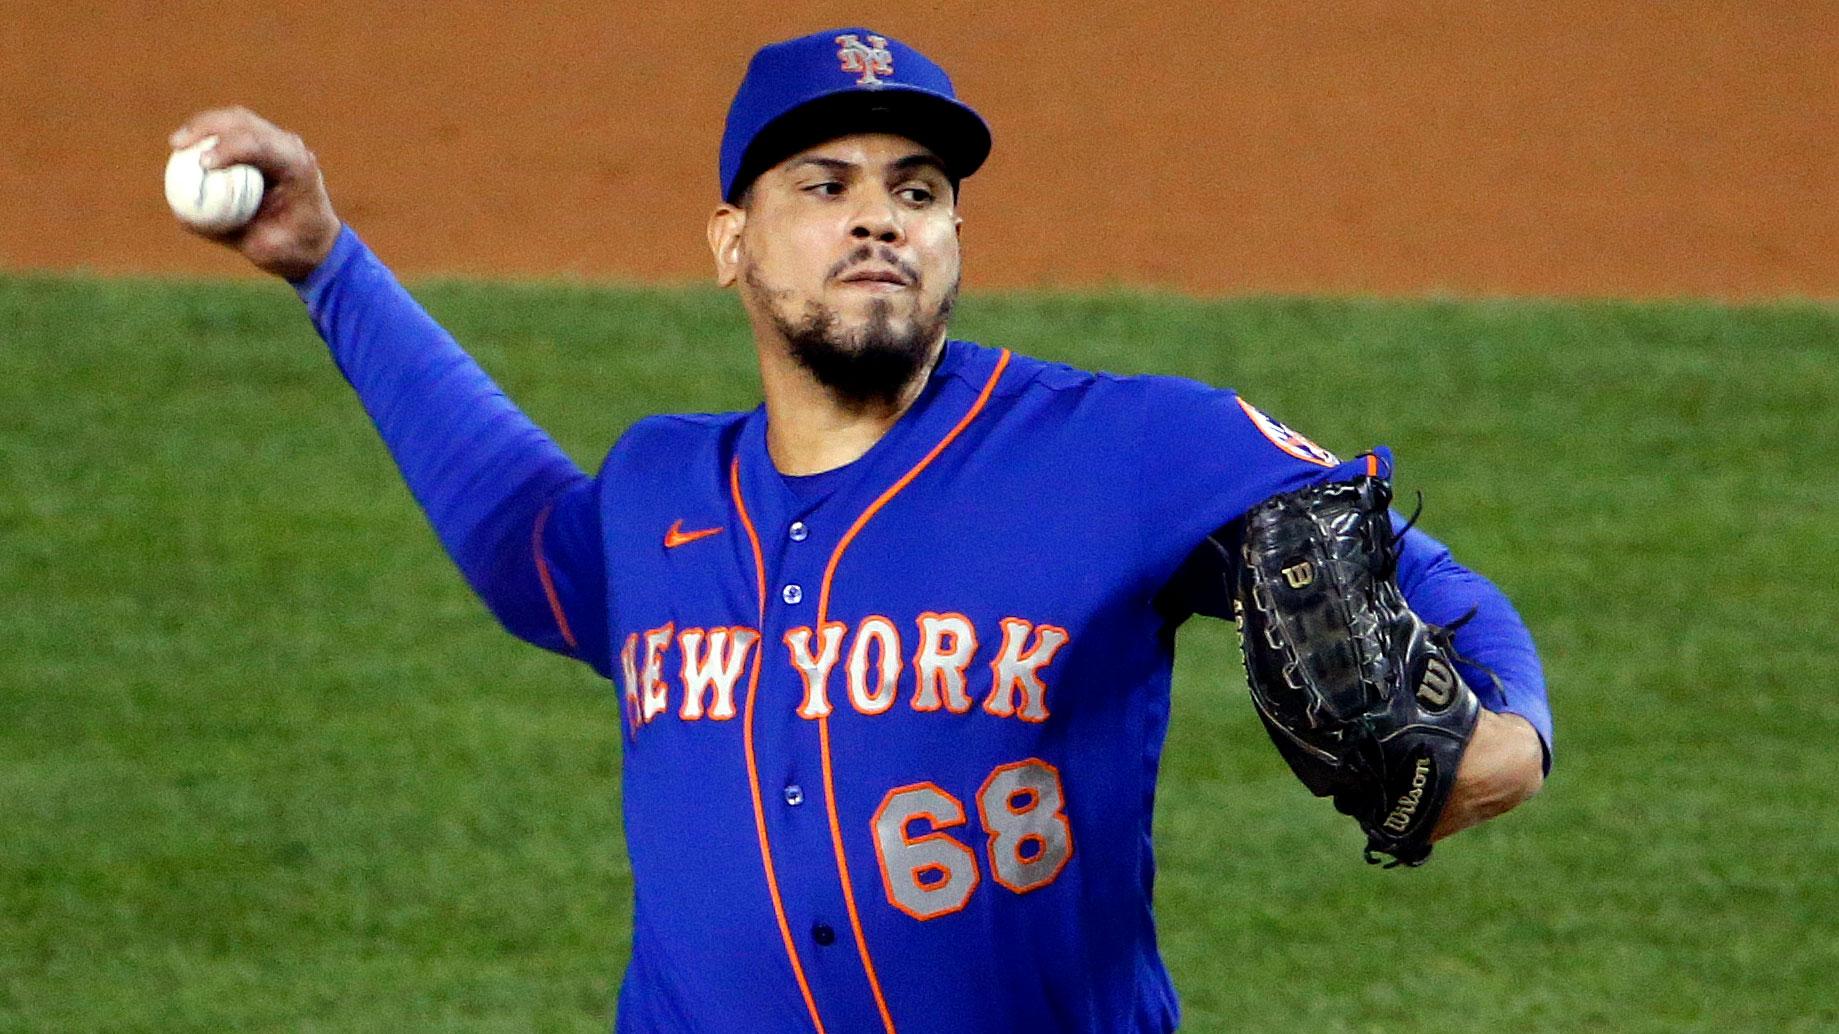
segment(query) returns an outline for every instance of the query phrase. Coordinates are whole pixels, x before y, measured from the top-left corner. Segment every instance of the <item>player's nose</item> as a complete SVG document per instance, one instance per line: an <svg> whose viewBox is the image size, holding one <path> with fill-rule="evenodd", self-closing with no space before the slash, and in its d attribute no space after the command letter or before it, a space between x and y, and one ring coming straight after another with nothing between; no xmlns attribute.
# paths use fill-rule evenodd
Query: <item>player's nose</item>
<svg viewBox="0 0 1839 1034"><path fill-rule="evenodd" d="M851 234L855 239L865 241L871 240L888 244L899 243L905 235L898 210L891 195L865 199L854 215L851 224Z"/></svg>

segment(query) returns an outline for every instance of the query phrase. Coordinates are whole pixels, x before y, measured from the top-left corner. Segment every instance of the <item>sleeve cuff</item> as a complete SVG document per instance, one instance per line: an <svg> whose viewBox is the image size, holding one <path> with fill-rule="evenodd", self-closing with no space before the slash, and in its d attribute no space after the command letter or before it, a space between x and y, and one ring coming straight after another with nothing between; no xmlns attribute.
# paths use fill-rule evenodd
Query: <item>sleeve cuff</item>
<svg viewBox="0 0 1839 1034"><path fill-rule="evenodd" d="M1355 480L1362 477L1373 476L1392 478L1394 462L1391 450L1388 446L1379 445L1324 470L1315 479L1316 483L1326 483Z"/></svg>
<svg viewBox="0 0 1839 1034"><path fill-rule="evenodd" d="M1543 774L1549 776L1552 768L1553 756L1553 733L1551 716L1549 710L1543 708L1539 709L1510 705L1498 709L1496 713L1514 715L1523 719L1531 725L1539 739L1543 750Z"/></svg>
<svg viewBox="0 0 1839 1034"><path fill-rule="evenodd" d="M340 232L326 258L310 273L302 279L289 281L301 298L311 306L350 264L352 259L369 251L348 224L341 224Z"/></svg>

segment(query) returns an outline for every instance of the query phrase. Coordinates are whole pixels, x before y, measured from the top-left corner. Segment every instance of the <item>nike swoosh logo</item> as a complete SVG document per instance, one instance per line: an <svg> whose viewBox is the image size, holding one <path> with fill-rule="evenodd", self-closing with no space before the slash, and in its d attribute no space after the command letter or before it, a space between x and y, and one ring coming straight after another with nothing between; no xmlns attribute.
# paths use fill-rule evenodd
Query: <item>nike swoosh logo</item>
<svg viewBox="0 0 1839 1034"><path fill-rule="evenodd" d="M715 535L722 531L721 526L685 532L681 530L682 520L675 521L666 534L664 540L665 548L672 549L690 542Z"/></svg>

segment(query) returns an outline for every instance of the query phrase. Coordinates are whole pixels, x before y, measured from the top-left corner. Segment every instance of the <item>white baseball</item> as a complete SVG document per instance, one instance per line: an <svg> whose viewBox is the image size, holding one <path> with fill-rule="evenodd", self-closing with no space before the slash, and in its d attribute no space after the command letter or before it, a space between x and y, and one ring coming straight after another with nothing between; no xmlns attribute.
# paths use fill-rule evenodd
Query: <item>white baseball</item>
<svg viewBox="0 0 1839 1034"><path fill-rule="evenodd" d="M181 221L207 232L225 232L246 224L255 214L263 198L264 182L259 170L246 163L206 171L200 164L200 156L217 142L213 135L172 154L165 168L165 195L171 209Z"/></svg>

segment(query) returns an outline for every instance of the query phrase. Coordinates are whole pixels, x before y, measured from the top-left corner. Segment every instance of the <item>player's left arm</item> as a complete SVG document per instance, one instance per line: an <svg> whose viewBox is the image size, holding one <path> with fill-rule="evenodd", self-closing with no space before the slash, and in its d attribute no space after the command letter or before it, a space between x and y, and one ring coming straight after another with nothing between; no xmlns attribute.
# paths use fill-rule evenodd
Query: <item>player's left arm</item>
<svg viewBox="0 0 1839 1034"><path fill-rule="evenodd" d="M1146 510L1140 525L1147 572L1159 600L1176 624L1190 613L1232 617L1237 548L1230 546L1249 511L1275 496L1326 483L1356 480L1373 469L1365 456L1344 462L1233 393L1177 378L1133 378L1102 385L1136 403L1138 440L1181 443L1181 447L1149 452L1138 466L1133 498ZM1509 810L1539 790L1548 764L1552 722L1541 668L1531 635L1504 595L1484 578L1456 562L1439 542L1413 528L1401 539L1396 579L1405 602L1422 622L1454 629L1458 668L1479 704L1475 728L1462 730L1461 758L1430 838L1447 835ZM1373 459L1390 468L1390 455L1382 448ZM1405 522L1393 515L1394 531ZM1462 667L1465 656L1477 663Z"/></svg>
<svg viewBox="0 0 1839 1034"><path fill-rule="evenodd" d="M1456 561L1446 546L1414 527L1404 533L1399 553L1398 584L1407 602L1420 618L1438 626L1457 626L1454 635L1459 671L1482 705L1476 729L1458 767L1455 787L1432 836L1436 840L1503 814L1537 793L1549 768L1552 724L1543 671L1531 633L1507 597L1491 581ZM1394 515L1394 526L1402 526L1402 519Z"/></svg>

